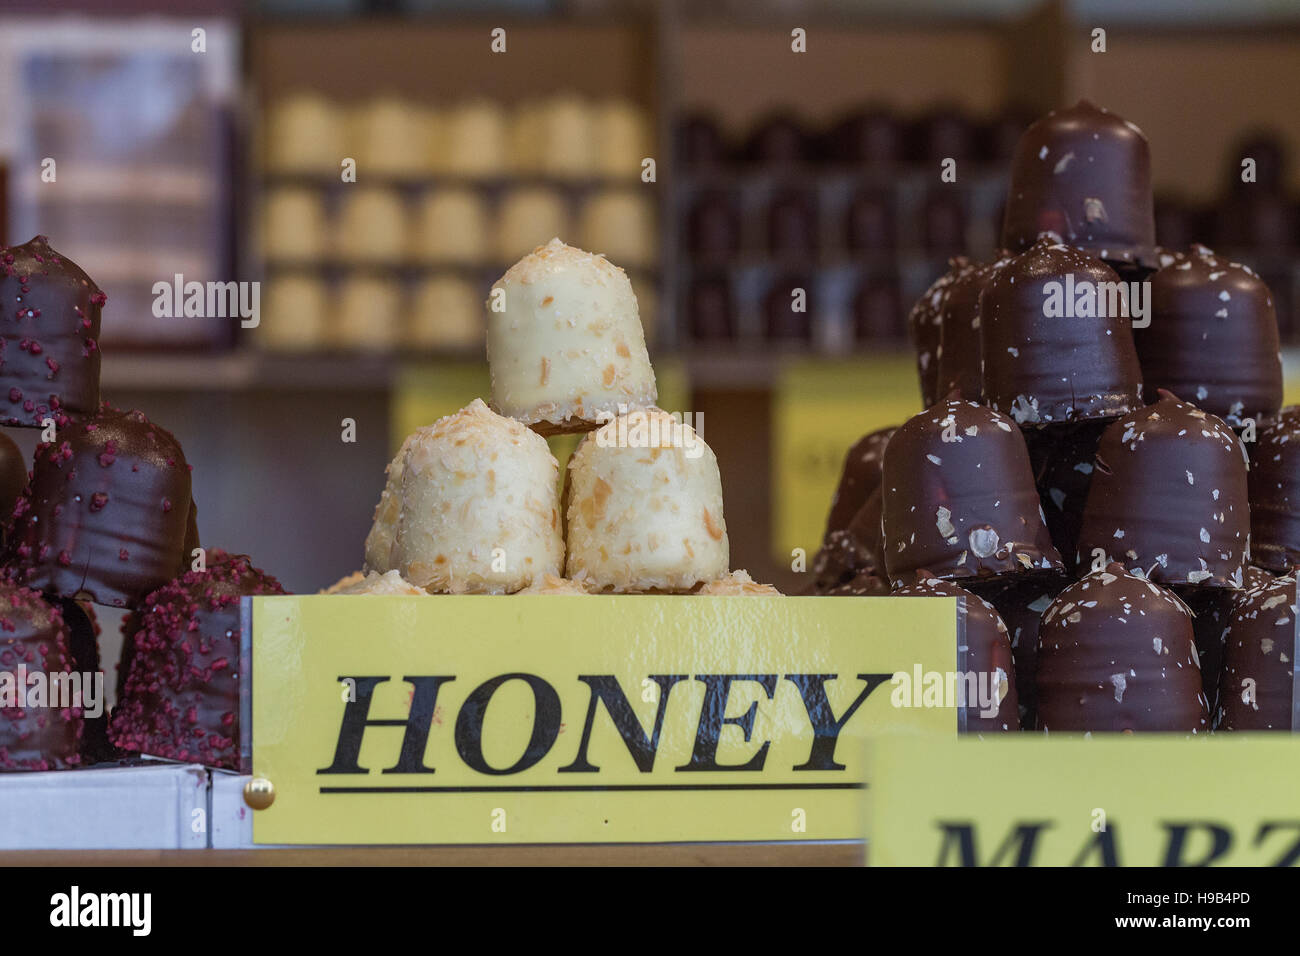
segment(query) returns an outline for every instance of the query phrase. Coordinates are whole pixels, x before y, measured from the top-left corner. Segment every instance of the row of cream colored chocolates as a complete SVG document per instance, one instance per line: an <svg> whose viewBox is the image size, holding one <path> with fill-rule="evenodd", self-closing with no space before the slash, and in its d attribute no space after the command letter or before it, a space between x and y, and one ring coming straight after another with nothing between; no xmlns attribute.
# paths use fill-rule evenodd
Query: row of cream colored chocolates
<svg viewBox="0 0 1300 956"><path fill-rule="evenodd" d="M689 426L656 409L637 409L586 436L570 458L562 506L558 489L558 465L543 437L521 423L494 412L479 398L467 407L409 436L388 469L387 480L366 545L365 571L382 574L395 571L409 584L433 593L514 593L534 586L609 593L687 592L728 576L729 548L722 508L722 489L716 458ZM614 438L639 417L654 424L660 442L653 447L635 447Z"/></svg>
<svg viewBox="0 0 1300 956"><path fill-rule="evenodd" d="M453 187L428 189L413 201L397 189L357 184L344 188L332 216L322 191L303 187L281 187L268 192L263 211L263 252L268 262L309 264L333 261L374 264L441 263L462 265L510 261L553 236L569 234L571 221L587 247L600 250L630 267L647 268L658 258L654 205L649 195L635 187L601 189L582 199L574 216L569 201L559 189L537 186L517 187L503 194L494 206L478 189Z"/></svg>
<svg viewBox="0 0 1300 956"><path fill-rule="evenodd" d="M576 95L560 94L520 104L512 109L487 99L470 99L442 109L395 97L381 97L351 107L308 92L281 99L269 109L265 127L265 167L268 172L338 176L343 158L355 159L359 172L407 179L440 174L486 179L513 174L542 174L568 179L607 177L631 180L640 176L642 160L652 154L652 122L645 111L629 101L616 99L597 102Z"/></svg>
<svg viewBox="0 0 1300 956"><path fill-rule="evenodd" d="M380 576L394 572L413 586L435 593L514 593L532 587L618 593L687 592L728 578L729 552L717 458L693 429L679 418L657 408L657 385L646 347L636 298L625 272L605 259L554 239L517 262L494 284L489 297L501 306L486 313L492 408L478 398L462 410L408 436L391 464L365 550L365 571ZM543 436L566 432L587 432L569 461L562 501L558 490L558 465Z"/></svg>
<svg viewBox="0 0 1300 956"><path fill-rule="evenodd" d="M364 351L387 351L399 346L429 350L458 350L482 347L485 335L485 302L478 283L453 274L434 274L410 286L389 277L359 275L350 277L334 285L310 274L278 274L262 283L266 291L261 321L255 334L258 347L279 351L302 351L326 349L350 349ZM637 286L640 312L648 338L653 339L657 297L652 283Z"/></svg>

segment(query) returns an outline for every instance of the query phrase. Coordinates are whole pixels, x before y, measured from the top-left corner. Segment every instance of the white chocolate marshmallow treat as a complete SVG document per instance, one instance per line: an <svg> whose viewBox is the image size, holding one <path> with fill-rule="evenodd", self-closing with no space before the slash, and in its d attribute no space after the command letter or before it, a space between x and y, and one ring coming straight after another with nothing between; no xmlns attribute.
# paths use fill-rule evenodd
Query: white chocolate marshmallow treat
<svg viewBox="0 0 1300 956"><path fill-rule="evenodd" d="M697 593L701 595L724 596L781 596L781 592L774 586L754 581L746 570L738 569L723 577L705 584Z"/></svg>
<svg viewBox="0 0 1300 956"><path fill-rule="evenodd" d="M400 595L427 596L427 592L411 584L401 577L400 573L394 570L383 574L376 572L365 573L355 572L340 580L321 593L332 595Z"/></svg>
<svg viewBox="0 0 1300 956"><path fill-rule="evenodd" d="M407 345L419 349L482 349L484 336L481 292L473 283L454 275L433 275L420 283L416 290L405 330Z"/></svg>
<svg viewBox="0 0 1300 956"><path fill-rule="evenodd" d="M566 594L585 595L589 593L579 582L547 574L517 594L562 595Z"/></svg>
<svg viewBox="0 0 1300 956"><path fill-rule="evenodd" d="M356 157L359 169L371 176L409 178L423 176L432 171L433 161L432 125L429 111L420 104L392 97L379 97L351 110L347 126L349 155Z"/></svg>
<svg viewBox="0 0 1300 956"><path fill-rule="evenodd" d="M483 198L474 190L455 188L437 189L423 200L418 211L412 237L411 259L419 262L452 263L463 265L471 265L488 258L490 229L488 213Z"/></svg>
<svg viewBox="0 0 1300 956"><path fill-rule="evenodd" d="M268 171L289 173L330 173L337 177L340 162L344 157L344 138L345 115L337 105L315 94L299 93L278 101L270 110L265 126L266 164Z"/></svg>
<svg viewBox="0 0 1300 956"><path fill-rule="evenodd" d="M362 352L383 352L395 348L402 339L405 314L402 286L397 280L384 277L358 274L344 281L339 288L328 325L326 340L328 345L341 349Z"/></svg>
<svg viewBox="0 0 1300 956"><path fill-rule="evenodd" d="M691 428L660 409L637 409L611 421L584 438L570 459L566 492L567 576L592 591L635 592L658 591L681 592L728 575L729 546L723 514L722 488L716 456Z"/></svg>
<svg viewBox="0 0 1300 956"><path fill-rule="evenodd" d="M402 474L406 455L412 443L422 433L418 431L406 437L394 458L386 468L386 483L374 513L372 527L366 538L363 571L384 573L394 568L392 552L401 506Z"/></svg>
<svg viewBox="0 0 1300 956"><path fill-rule="evenodd" d="M264 206L263 219L263 250L267 260L279 263L315 264L324 260L328 253L324 237L328 235L324 201L319 191L294 187L281 187L269 192Z"/></svg>
<svg viewBox="0 0 1300 956"><path fill-rule="evenodd" d="M596 170L601 175L612 178L634 181L640 177L642 160L653 154L652 139L652 124L646 112L635 104L621 100L613 100L597 106L594 120L596 152Z"/></svg>
<svg viewBox="0 0 1300 956"><path fill-rule="evenodd" d="M389 485L376 511L376 526L367 542L367 568L379 571L397 570L407 581L432 593L514 593L547 574L560 575L564 552L557 491L558 466L544 439L519 423L496 414L478 398L467 407L409 436L395 466L389 469ZM386 568L378 562L391 523L391 540Z"/></svg>
<svg viewBox="0 0 1300 956"><path fill-rule="evenodd" d="M655 379L648 356L636 299L626 274L604 258L564 244L557 237L520 260L495 283L487 301L487 349L492 385L492 404L495 409L546 434L588 430L626 407L650 406L658 399Z"/></svg>
<svg viewBox="0 0 1300 956"><path fill-rule="evenodd" d="M485 178L500 175L506 171L508 148L508 125L506 115L501 106L486 99L474 99L457 104L445 116L439 138L439 154L435 160L436 167L451 175L472 178Z"/></svg>
<svg viewBox="0 0 1300 956"><path fill-rule="evenodd" d="M272 350L301 351L319 348L326 339L329 311L329 299L324 282L310 275L278 274L264 281L266 300L261 321L255 332L255 340L261 348Z"/></svg>
<svg viewBox="0 0 1300 956"><path fill-rule="evenodd" d="M656 258L656 234L653 206L642 194L631 190L611 189L595 194L584 204L579 220L579 232L585 245L633 268L651 266Z"/></svg>
<svg viewBox="0 0 1300 956"><path fill-rule="evenodd" d="M502 196L497 211L496 251L500 262L508 262L547 241L550 237L569 233L569 208L564 196L558 189L541 186L523 186L514 189Z"/></svg>
<svg viewBox="0 0 1300 956"><path fill-rule="evenodd" d="M408 229L406 205L399 191L383 187L358 187L345 189L335 233L335 254L342 262L387 265L399 264L405 261L408 253Z"/></svg>

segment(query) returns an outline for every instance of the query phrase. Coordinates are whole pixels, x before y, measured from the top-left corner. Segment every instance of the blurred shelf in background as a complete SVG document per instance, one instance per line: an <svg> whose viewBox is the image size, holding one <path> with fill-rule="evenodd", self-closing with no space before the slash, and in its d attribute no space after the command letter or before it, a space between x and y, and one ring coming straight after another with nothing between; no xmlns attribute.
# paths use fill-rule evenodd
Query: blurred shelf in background
<svg viewBox="0 0 1300 956"><path fill-rule="evenodd" d="M94 16L52 20L40 0L17 0L30 15L0 25L0 231L11 242L41 230L110 289L105 316L105 396L138 405L225 465L203 476L202 523L244 536L227 543L289 562L295 590L323 585L354 569L391 449L399 395L410 374L447 375L446 388L482 382L483 307L491 282L534 245L557 234L628 269L659 367L676 364L685 380L663 398L708 414L707 435L722 465L735 564L791 588L799 580L775 554L800 542L815 550L837 446L916 405L903 319L914 300L956 252L990 257L997 243L1009 154L1025 125L1042 112L1085 96L1139 124L1151 141L1159 239L1174 247L1200 240L1257 269L1274 290L1284 341L1299 342L1300 112L1299 8L1270 2L954 0L680 2L556 0L467 4L429 0L261 0L240 13L231 1L90 0L70 5ZM160 319L150 313L152 282L191 278L261 280L262 325L250 331L234 320ZM110 125L93 105L108 94L141 105L129 122ZM210 13L207 61L189 54L195 13ZM53 149L60 157L58 187L40 182L39 163ZM1243 154L1259 159L1259 179L1244 190L1236 172ZM336 444L341 419L359 422L359 445ZM808 54L791 52L793 27L808 30ZM1090 52L1093 27L1107 28L1107 53ZM505 28L508 53L492 53L490 29ZM356 160L357 182L342 182L343 159ZM941 178L942 160L955 159L955 182Z"/></svg>

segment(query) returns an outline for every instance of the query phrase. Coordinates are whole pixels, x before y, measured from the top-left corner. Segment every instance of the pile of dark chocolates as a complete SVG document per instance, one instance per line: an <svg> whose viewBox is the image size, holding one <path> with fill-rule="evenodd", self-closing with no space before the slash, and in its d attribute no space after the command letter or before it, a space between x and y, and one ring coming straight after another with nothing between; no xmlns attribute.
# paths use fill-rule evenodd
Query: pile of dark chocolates
<svg viewBox="0 0 1300 956"><path fill-rule="evenodd" d="M987 264L956 258L909 313L924 410L898 427L869 434L850 449L814 570L814 595L942 594L966 596L968 662L1012 661L1014 701L996 720L971 721L974 705L966 704L967 729L1037 729L1051 733L1292 729L1297 643L1296 569L1300 564L1300 407L1283 408L1278 326L1271 292L1252 270L1198 245L1175 253L1156 246L1147 140L1135 125L1085 101L1038 119L1022 136L1014 154L999 257ZM970 627L992 609L997 625Z"/></svg>
<svg viewBox="0 0 1300 956"><path fill-rule="evenodd" d="M175 436L136 411L123 412L100 400L100 320L106 297L85 272L38 237L24 245L0 250L0 395L9 395L2 424L44 430L30 472L15 442L0 434L0 564L0 771L65 769L145 755L242 770L238 721L240 620L239 595L283 592L276 580L252 567L246 557L200 549L190 467ZM86 717L83 696L71 702L47 693L29 699L25 688L30 677L50 689L53 675L98 674L101 669L93 604L127 609L116 706L110 719Z"/></svg>

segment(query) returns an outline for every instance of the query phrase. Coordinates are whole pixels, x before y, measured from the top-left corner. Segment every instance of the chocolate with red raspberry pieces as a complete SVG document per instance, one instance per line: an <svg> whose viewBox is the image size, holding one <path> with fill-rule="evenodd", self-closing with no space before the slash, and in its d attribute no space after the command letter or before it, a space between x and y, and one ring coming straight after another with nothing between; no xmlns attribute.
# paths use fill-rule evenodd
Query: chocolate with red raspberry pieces
<svg viewBox="0 0 1300 956"><path fill-rule="evenodd" d="M180 574L187 566L197 535L192 526L191 470L175 437L137 411L122 412L105 403L95 417L60 430L57 443L43 443L37 448L31 482L14 509L13 527L5 549L4 564L16 582L62 598L84 597L98 604L134 608L146 595Z"/></svg>
<svg viewBox="0 0 1300 956"><path fill-rule="evenodd" d="M99 340L101 311L107 297L80 267L51 248L45 236L38 236L23 245L0 249L0 424L42 428L45 418L52 418L59 427L95 414L99 404L100 362Z"/></svg>
<svg viewBox="0 0 1300 956"><path fill-rule="evenodd" d="M68 769L81 765L80 745L84 728L83 714L81 706L62 707L50 693L50 674L71 674L76 668L69 644L69 634L60 610L45 603L36 591L0 583L0 771L42 771ZM36 686L26 678L40 674L46 691L39 699L32 696Z"/></svg>
<svg viewBox="0 0 1300 956"><path fill-rule="evenodd" d="M15 503L28 482L28 462L18 445L6 435L0 432L0 544L3 544L3 536L7 531Z"/></svg>
<svg viewBox="0 0 1300 956"><path fill-rule="evenodd" d="M190 571L149 595L140 610L128 618L127 625L136 629L126 635L120 672L125 674L122 691L110 721L109 738L122 750L239 771L249 770L241 759L239 715L241 618L239 601L243 596L286 593L275 578L252 566L249 557L209 551L206 571Z"/></svg>

